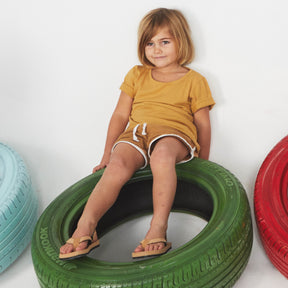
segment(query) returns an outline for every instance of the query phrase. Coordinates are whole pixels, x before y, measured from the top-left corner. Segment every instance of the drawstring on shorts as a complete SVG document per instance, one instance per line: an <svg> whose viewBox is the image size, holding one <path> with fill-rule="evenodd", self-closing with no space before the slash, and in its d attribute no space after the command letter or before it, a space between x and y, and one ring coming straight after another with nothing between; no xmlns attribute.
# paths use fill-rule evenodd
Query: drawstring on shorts
<svg viewBox="0 0 288 288"><path fill-rule="evenodd" d="M139 124L138 124L134 127L133 132L133 141L139 142L139 141L136 135L138 127L141 125ZM142 135L147 135L146 131L147 123L143 123L142 131Z"/></svg>

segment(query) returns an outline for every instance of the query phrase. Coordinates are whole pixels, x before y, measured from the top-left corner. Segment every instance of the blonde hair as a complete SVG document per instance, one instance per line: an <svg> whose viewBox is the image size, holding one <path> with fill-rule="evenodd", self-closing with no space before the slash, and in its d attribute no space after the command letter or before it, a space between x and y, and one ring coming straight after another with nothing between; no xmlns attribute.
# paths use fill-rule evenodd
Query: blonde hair
<svg viewBox="0 0 288 288"><path fill-rule="evenodd" d="M141 63L146 66L154 66L146 57L145 52L145 48L147 44L157 32L158 29L167 26L171 34L174 38L176 42L178 50L178 56L177 60L179 65L184 66L192 62L194 55L194 46L192 42L190 29L187 21L184 16L180 11L172 9L163 8L159 8L151 11L143 18L139 25L138 34L138 57Z"/></svg>

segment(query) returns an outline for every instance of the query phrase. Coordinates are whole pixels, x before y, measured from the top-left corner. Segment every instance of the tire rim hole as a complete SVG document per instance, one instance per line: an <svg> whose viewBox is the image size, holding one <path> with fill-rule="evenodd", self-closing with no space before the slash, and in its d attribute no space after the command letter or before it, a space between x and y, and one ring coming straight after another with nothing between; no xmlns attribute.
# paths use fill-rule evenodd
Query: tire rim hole
<svg viewBox="0 0 288 288"><path fill-rule="evenodd" d="M99 260L113 262L135 262L136 260L131 258L131 254L136 247L145 236L149 228L153 208L152 205L152 179L143 181L128 183L123 187L116 202L100 221L97 228L97 232L100 239L101 246L90 253L88 257ZM172 251L190 241L201 232L209 221L213 212L213 200L210 194L203 190L199 186L187 181L179 180L177 186L177 190L173 207L169 220L167 235L167 240L172 243ZM78 211L78 215L70 227L70 235L72 235L82 211Z"/></svg>
<svg viewBox="0 0 288 288"><path fill-rule="evenodd" d="M101 237L100 242L101 242L101 246L90 253L88 257L102 261L115 262L135 262L136 260L131 258L131 254L138 244L140 240L144 239L145 235L149 228L151 217L151 215L146 215L128 221L116 227ZM172 248L168 253L180 247L191 240L196 236L205 228L207 221L199 217L187 213L175 212L170 213L167 235L167 240L172 243ZM150 257L145 259L151 259Z"/></svg>

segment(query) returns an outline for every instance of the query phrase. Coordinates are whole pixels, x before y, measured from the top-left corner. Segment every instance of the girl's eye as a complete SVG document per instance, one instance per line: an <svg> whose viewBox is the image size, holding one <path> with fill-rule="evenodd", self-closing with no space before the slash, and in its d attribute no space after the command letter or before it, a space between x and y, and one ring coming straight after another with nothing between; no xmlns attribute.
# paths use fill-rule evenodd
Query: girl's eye
<svg viewBox="0 0 288 288"><path fill-rule="evenodd" d="M166 45L170 43L168 40L165 40L161 42L163 43L161 44Z"/></svg>
<svg viewBox="0 0 288 288"><path fill-rule="evenodd" d="M153 46L153 43L152 42L148 42L146 45L146 46L151 47Z"/></svg>

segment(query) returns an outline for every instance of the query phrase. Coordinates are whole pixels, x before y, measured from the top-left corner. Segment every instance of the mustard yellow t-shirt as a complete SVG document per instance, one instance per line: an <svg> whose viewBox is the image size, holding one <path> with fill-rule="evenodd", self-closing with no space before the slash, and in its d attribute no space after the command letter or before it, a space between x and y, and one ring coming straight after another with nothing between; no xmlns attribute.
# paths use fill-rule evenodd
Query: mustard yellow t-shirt
<svg viewBox="0 0 288 288"><path fill-rule="evenodd" d="M191 138L198 152L200 148L197 139L197 131L193 121L193 116L196 111L202 108L207 107L212 108L215 103L211 95L210 89L206 80L201 74L191 69L180 79L168 83L156 81L152 78L151 69L143 66L134 66L127 74L120 88L124 92L133 98L133 105L129 120L130 125L134 125L144 123L152 123L169 126L179 130Z"/></svg>

